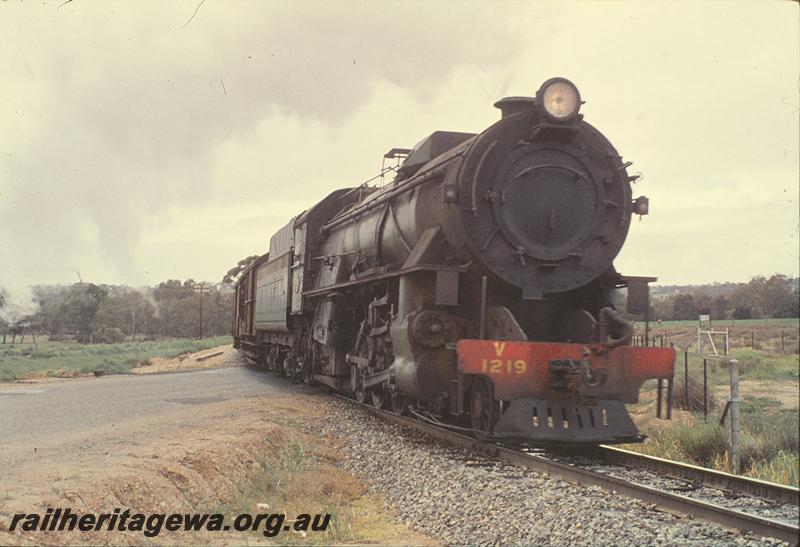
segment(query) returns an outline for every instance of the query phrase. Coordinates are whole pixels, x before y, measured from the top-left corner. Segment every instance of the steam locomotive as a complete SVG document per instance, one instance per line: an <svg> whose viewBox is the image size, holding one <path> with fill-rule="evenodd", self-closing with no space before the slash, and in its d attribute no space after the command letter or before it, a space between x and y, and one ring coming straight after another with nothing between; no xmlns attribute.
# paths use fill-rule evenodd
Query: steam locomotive
<svg viewBox="0 0 800 547"><path fill-rule="evenodd" d="M633 442L641 439L624 405L636 401L644 380L672 378L675 355L673 349L630 346L633 328L614 308L615 290L627 287L629 312L646 312L650 277L622 277L611 264L626 239L633 214L648 214L647 197L632 198L630 167L601 133L583 120L579 90L565 78L552 78L543 83L534 97L507 97L495 103L502 118L479 134L436 131L411 149L392 148L384 157L397 162L393 180L382 186L364 185L336 190L272 235L267 252L247 268L237 281L233 318L234 345L268 370L316 383L398 413L409 411L465 427L481 437L540 443L600 443Z"/></svg>

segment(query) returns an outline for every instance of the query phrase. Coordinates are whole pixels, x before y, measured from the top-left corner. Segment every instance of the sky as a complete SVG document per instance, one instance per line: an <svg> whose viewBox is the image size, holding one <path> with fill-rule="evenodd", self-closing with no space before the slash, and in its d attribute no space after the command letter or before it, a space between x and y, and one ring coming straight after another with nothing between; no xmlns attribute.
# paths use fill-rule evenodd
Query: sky
<svg viewBox="0 0 800 547"><path fill-rule="evenodd" d="M169 278L217 281L242 257L266 252L271 233L336 188L354 186L378 173L384 153L392 147L410 147L435 130L480 132L500 117L491 104L504 96L531 95L551 76L567 76L581 89L585 119L604 133L643 179L632 190L650 198L650 215L635 221L615 267L626 275L657 275L660 284L691 284L748 280L752 275L798 274L800 19L796 2L434 2L394 1L262 2L220 1L121 2L90 0L20 2L0 1L0 284L13 291L31 283L73 283L81 279L98 283L152 285Z"/></svg>

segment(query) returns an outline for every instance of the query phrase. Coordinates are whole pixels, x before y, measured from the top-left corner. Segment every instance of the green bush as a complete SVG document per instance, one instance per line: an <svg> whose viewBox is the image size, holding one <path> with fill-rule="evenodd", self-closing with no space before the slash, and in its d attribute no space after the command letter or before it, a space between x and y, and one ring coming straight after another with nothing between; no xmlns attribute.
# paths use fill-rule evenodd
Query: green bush
<svg viewBox="0 0 800 547"><path fill-rule="evenodd" d="M738 360L738 368L741 375L746 376L755 370L763 366L764 362L764 354L758 351L750 349L743 349L739 350L731 351L730 357Z"/></svg>
<svg viewBox="0 0 800 547"><path fill-rule="evenodd" d="M719 454L723 454L727 450L728 442L724 429L718 423L704 423L691 426L685 425L674 428L670 433L675 439L681 450L691 459L702 465L711 465Z"/></svg>
<svg viewBox="0 0 800 547"><path fill-rule="evenodd" d="M764 439L770 444L776 447L775 452L782 450L798 452L800 444L800 416L796 410L785 410L781 412L744 412L742 418L742 427L747 433Z"/></svg>

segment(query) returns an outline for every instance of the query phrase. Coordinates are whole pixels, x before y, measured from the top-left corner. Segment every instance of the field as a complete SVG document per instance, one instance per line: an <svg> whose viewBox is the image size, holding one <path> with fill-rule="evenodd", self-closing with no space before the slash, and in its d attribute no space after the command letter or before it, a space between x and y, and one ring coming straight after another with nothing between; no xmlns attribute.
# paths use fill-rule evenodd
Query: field
<svg viewBox="0 0 800 547"><path fill-rule="evenodd" d="M710 330L719 331L728 330L730 349L747 348L777 353L797 354L800 344L800 319L796 318L782 319L721 320L711 322ZM658 346L663 341L664 345L674 344L675 348L684 349L696 344L698 321L667 321L650 323L650 336ZM714 342L720 353L722 353L724 335L714 335ZM644 322L636 322L636 333L641 336L644 332ZM709 347L708 337L704 337L703 346ZM709 330L708 325L704 325L703 330Z"/></svg>
<svg viewBox="0 0 800 547"><path fill-rule="evenodd" d="M779 327L789 328L793 327L797 329L800 322L799 318L768 318L766 319L733 319L711 320L711 327L729 328L768 327ZM686 327L697 328L698 320L670 320L668 321L662 321L660 325L665 328ZM643 321L636 321L638 328L643 325ZM651 323L652 327L658 323Z"/></svg>
<svg viewBox="0 0 800 547"><path fill-rule="evenodd" d="M153 341L137 341L114 344L82 344L72 341L50 341L39 338L36 343L12 344L0 344L0 381L8 381L47 376L60 377L71 377L89 374L126 373L151 358L158 357L171 357L231 343L230 335L199 340L187 339L165 339Z"/></svg>
<svg viewBox="0 0 800 547"><path fill-rule="evenodd" d="M644 433L650 437L644 445L632 445L631 449L666 458L689 462L731 472L728 460L729 433L726 425L721 424L721 418L730 394L730 379L728 359L738 359L739 365L741 412L741 470L743 474L774 482L798 485L800 413L800 363L797 352L798 342L798 319L759 321L716 322L714 330L730 329L731 350L729 356L697 353L696 343L689 343L696 334L697 322L667 322L650 326L659 346L663 335L666 345L673 344L678 352L673 397L673 419L669 421L655 419L655 389L651 382L642 396L642 402L632 408L634 418ZM703 373L705 359L708 390L708 416L704 416ZM643 333L643 326L637 323L637 334ZM780 352L782 335L784 350ZM685 372L688 368L688 383Z"/></svg>

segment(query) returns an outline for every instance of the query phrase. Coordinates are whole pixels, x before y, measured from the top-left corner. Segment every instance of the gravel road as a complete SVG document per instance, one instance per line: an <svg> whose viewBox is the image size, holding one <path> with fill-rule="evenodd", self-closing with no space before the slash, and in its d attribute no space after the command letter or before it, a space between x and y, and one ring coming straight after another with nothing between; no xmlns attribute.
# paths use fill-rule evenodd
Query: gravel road
<svg viewBox="0 0 800 547"><path fill-rule="evenodd" d="M32 383L0 383L0 480L18 464L30 464L40 457L51 457L60 451L75 452L75 445L95 440L110 430L124 430L127 422L168 412L185 406L259 395L289 392L298 388L248 367L231 367L191 372L142 376L126 375Z"/></svg>
<svg viewBox="0 0 800 547"><path fill-rule="evenodd" d="M331 404L337 410L329 415L324 427L327 432L346 440L347 466L350 471L369 481L371 492L384 498L396 511L398 520L427 535L441 539L447 543L493 545L507 544L546 545L783 545L781 541L746 536L700 521L680 519L670 514L654 510L643 502L608 493L598 487L579 487L529 470L506 465L446 445L395 424L387 423L344 401L336 401Z"/></svg>

